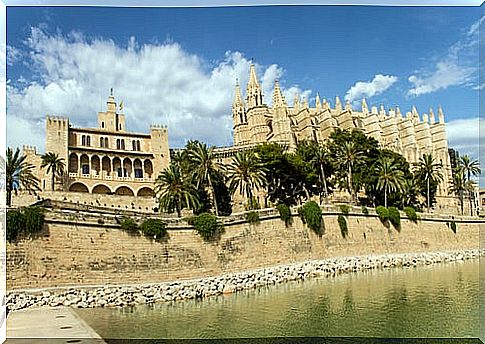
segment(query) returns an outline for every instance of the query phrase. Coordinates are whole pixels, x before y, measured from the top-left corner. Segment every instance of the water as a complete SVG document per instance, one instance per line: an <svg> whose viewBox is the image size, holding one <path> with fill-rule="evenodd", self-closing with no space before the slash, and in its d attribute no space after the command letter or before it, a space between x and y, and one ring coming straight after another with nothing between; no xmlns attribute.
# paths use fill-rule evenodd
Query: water
<svg viewBox="0 0 485 344"><path fill-rule="evenodd" d="M78 314L104 338L163 338L168 339L201 338L314 337L478 337L480 328L479 285L479 261L440 264L416 268L408 268L361 272L334 277L295 282L242 292L233 295L213 297L199 301L194 300L164 304L149 305L121 308L78 309Z"/></svg>

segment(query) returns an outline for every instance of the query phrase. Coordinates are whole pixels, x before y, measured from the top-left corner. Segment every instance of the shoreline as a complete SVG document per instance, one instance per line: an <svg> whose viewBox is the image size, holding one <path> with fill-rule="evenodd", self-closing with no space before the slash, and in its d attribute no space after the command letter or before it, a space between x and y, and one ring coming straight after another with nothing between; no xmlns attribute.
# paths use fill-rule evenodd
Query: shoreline
<svg viewBox="0 0 485 344"><path fill-rule="evenodd" d="M119 308L129 306L196 299L201 299L212 296L235 293L239 291L251 289L293 281L319 277L329 277L347 273L371 270L379 270L402 267L415 267L441 263L471 260L485 255L485 249L463 249L451 251L410 253L397 253L373 255L334 257L280 265L195 279L141 284L96 285L55 287L18 290L7 292L6 301L7 313L18 310L32 308L50 308L62 306L77 308L112 307Z"/></svg>

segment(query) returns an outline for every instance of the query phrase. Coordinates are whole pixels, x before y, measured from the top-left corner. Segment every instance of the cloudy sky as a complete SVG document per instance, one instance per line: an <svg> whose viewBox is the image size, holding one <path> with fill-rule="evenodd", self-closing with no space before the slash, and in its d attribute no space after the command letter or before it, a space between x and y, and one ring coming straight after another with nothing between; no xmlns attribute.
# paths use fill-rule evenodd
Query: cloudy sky
<svg viewBox="0 0 485 344"><path fill-rule="evenodd" d="M46 114L69 116L74 126L96 126L96 113L104 109L109 90L113 86L117 101L123 100L128 130L146 132L150 124L168 124L171 147L181 146L189 139L199 139L215 145L230 145L232 141L231 105L237 77L245 90L251 59L256 65L266 101L270 103L273 83L278 78L290 105L297 94L313 104L317 93L334 104L337 95L356 104L365 96L369 105L392 107L399 105L402 112L409 111L414 104L421 114L441 105L445 113L450 146L478 158L479 115L478 50L478 26L481 20L479 8L475 7L281 6L260 6L256 7L204 8L108 8L80 7L7 7L7 45L2 47L7 53L7 142L9 146L35 145L43 152Z"/></svg>

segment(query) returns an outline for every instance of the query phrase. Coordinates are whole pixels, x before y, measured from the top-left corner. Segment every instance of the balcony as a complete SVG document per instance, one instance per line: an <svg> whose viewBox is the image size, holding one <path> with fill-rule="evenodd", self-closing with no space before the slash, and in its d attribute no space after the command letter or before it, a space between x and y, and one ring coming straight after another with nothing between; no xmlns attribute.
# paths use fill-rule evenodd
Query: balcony
<svg viewBox="0 0 485 344"><path fill-rule="evenodd" d="M156 180L153 178L147 177L143 178L127 177L120 177L116 175L108 175L104 170L102 174L98 174L94 172L90 174L83 174L79 173L69 172L69 178L74 179L89 179L94 180L119 181L140 182L142 183L153 182Z"/></svg>

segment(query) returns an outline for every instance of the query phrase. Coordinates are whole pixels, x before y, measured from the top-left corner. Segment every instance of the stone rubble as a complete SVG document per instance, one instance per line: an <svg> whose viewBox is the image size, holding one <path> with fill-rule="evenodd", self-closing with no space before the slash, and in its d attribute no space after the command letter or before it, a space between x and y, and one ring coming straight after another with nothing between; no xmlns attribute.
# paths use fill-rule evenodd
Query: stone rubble
<svg viewBox="0 0 485 344"><path fill-rule="evenodd" d="M18 310L31 307L47 307L66 306L78 308L109 307L119 307L194 299L198 299L216 295L234 293L241 290L282 283L289 281L302 280L314 277L334 276L339 274L374 269L384 269L396 267L414 267L438 263L463 261L478 258L485 255L485 249L470 249L458 251L402 254L392 254L349 257L336 257L258 269L254 270L192 280L123 286L109 286L88 288L84 287L76 288L72 287L53 291L12 291L7 294L6 303L8 311Z"/></svg>

